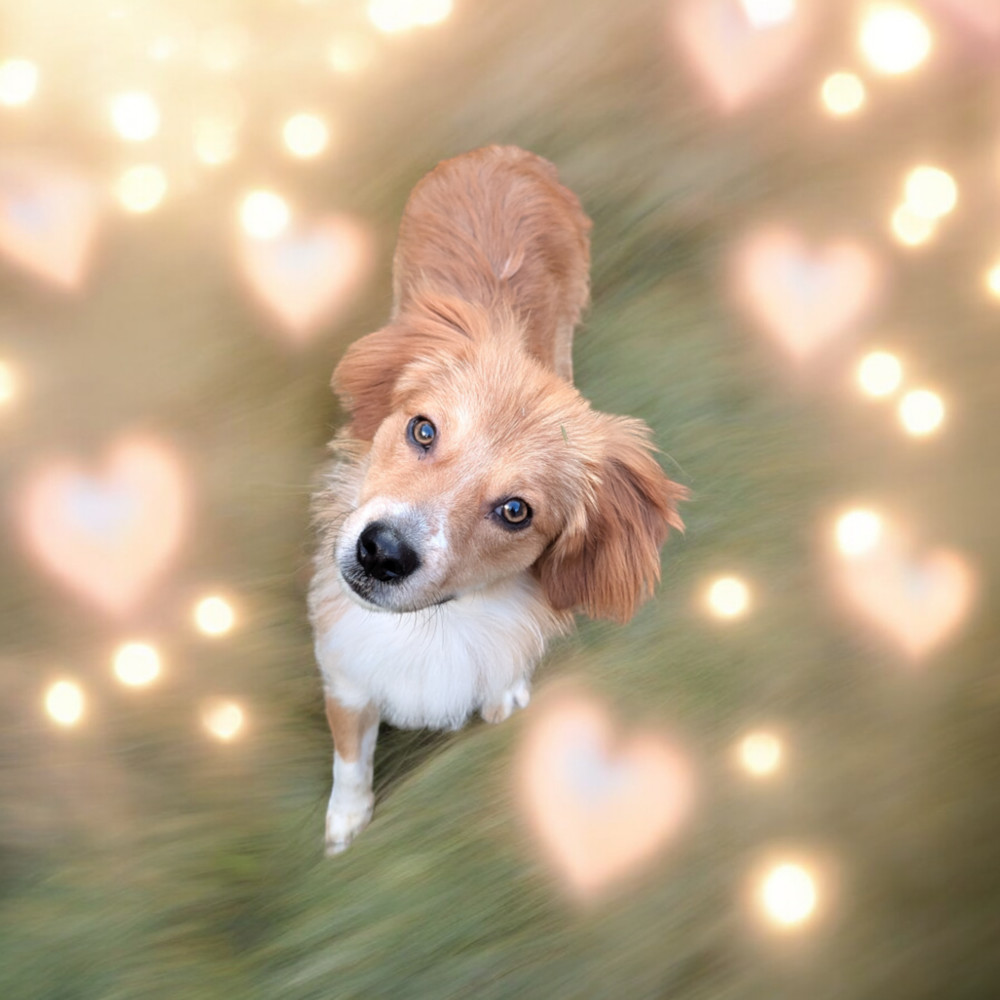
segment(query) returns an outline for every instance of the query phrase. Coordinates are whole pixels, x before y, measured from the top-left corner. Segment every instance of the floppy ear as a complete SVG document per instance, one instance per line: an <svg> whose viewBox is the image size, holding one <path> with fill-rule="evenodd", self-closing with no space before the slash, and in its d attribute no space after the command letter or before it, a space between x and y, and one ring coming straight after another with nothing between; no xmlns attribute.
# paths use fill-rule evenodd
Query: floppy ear
<svg viewBox="0 0 1000 1000"><path fill-rule="evenodd" d="M466 323L459 304L443 298L421 301L418 308L400 316L391 324L354 342L349 348L333 373L332 387L351 416L350 434L355 438L364 441L371 440L379 426L395 407L394 390L404 369L416 361L434 362L444 356L453 356L466 350L471 342Z"/></svg>
<svg viewBox="0 0 1000 1000"><path fill-rule="evenodd" d="M641 421L607 417L610 425L606 447L583 523L565 530L535 563L535 572L552 606L560 610L579 610L594 618L604 618L624 624L632 617L639 604L651 595L660 575L659 551L670 529L683 529L675 504L687 496L687 489L669 480L651 454L647 428Z"/></svg>
<svg viewBox="0 0 1000 1000"><path fill-rule="evenodd" d="M407 360L400 351L405 339L405 331L393 324L353 342L333 372L332 387L351 416L351 435L360 440L371 440L380 424L392 410L392 400L395 384Z"/></svg>

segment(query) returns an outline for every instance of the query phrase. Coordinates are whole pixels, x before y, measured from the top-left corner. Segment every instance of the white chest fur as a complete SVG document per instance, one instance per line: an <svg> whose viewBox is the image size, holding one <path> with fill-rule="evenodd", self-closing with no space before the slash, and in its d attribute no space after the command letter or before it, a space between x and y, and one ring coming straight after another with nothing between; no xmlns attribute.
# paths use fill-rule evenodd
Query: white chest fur
<svg viewBox="0 0 1000 1000"><path fill-rule="evenodd" d="M323 617L330 623L316 632L316 652L326 688L346 705L358 706L373 701L387 721L404 728L458 728L473 711L502 699L503 692L530 675L544 651L547 640L565 627L566 618L553 612L541 598L537 583L527 573L501 584L422 611L402 614L366 610L345 596L338 581L329 580L314 605L336 603L333 614Z"/></svg>

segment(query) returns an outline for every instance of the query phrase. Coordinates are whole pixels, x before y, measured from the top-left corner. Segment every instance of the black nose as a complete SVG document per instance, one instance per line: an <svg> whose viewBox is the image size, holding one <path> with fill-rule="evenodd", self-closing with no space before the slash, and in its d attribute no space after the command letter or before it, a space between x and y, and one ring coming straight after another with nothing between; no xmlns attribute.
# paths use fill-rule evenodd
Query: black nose
<svg viewBox="0 0 1000 1000"><path fill-rule="evenodd" d="M376 521L368 525L359 536L357 546L357 559L366 575L382 582L389 582L403 579L413 573L421 565L417 554L394 528L382 522Z"/></svg>

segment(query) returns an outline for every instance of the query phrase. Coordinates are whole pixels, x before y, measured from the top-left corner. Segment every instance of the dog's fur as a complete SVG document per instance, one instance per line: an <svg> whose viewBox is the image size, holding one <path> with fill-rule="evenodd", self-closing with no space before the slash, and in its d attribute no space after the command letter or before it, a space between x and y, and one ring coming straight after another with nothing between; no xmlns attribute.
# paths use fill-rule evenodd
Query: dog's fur
<svg viewBox="0 0 1000 1000"><path fill-rule="evenodd" d="M570 627L573 611L626 622L659 578L659 549L670 527L680 528L676 505L684 490L667 479L651 454L646 426L639 421L596 413L572 386L571 336L589 296L589 221L550 163L515 147L488 147L442 163L416 186L403 215L394 262L394 307L390 323L352 345L334 372L333 385L350 415L350 424L332 446L337 455L314 502L319 541L309 603L335 753L325 839L330 853L344 849L371 818L373 753L379 719L404 727L458 728L477 709L488 721L500 721L528 703L530 676L550 637ZM383 581L363 566L360 534L376 524L389 527L420 561L413 571ZM533 513L526 527L510 528L498 511L513 496L527 502ZM437 430L428 449L408 436L416 416L428 418Z"/></svg>

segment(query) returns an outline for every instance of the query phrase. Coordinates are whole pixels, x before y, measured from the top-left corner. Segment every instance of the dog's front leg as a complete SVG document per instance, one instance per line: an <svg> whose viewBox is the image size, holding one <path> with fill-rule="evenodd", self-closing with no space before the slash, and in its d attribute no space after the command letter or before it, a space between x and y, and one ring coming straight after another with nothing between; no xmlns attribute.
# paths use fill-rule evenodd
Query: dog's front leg
<svg viewBox="0 0 1000 1000"><path fill-rule="evenodd" d="M374 801L372 788L374 752L379 722L378 710L371 704L359 709L348 708L329 693L326 698L326 713L334 743L333 786L326 816L326 851L329 856L344 851L370 820Z"/></svg>

